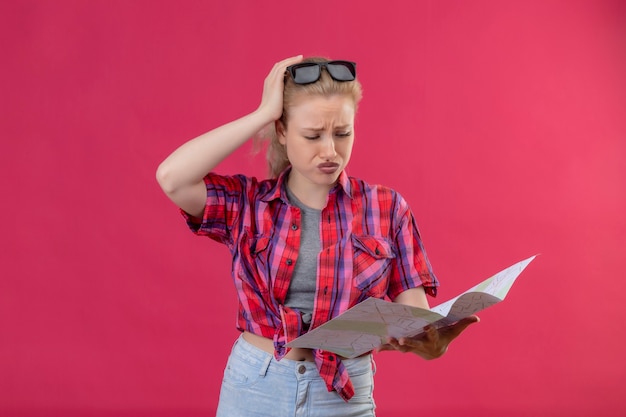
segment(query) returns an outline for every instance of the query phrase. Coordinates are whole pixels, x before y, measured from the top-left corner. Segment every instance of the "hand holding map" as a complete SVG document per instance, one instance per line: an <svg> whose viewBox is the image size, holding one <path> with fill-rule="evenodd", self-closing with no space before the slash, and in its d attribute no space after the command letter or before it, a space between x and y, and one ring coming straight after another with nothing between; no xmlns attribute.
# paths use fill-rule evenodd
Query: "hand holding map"
<svg viewBox="0 0 626 417"><path fill-rule="evenodd" d="M430 324L438 328L443 327L476 313L503 300L516 279L526 267L536 256L532 256L507 268L456 297L429 310L400 304L374 298L370 298L358 304L335 318L288 343L286 347L314 348L329 351L348 358L353 358L370 351L385 343L388 337L398 338L415 336L421 333L426 325Z"/></svg>

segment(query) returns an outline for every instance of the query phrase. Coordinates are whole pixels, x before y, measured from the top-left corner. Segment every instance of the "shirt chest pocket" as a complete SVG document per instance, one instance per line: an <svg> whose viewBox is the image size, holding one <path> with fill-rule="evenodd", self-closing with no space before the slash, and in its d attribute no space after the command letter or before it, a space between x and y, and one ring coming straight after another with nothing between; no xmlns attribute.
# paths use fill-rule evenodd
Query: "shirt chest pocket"
<svg viewBox="0 0 626 417"><path fill-rule="evenodd" d="M389 241L385 238L381 236L363 235L352 235L353 255L353 269L355 284L359 289L371 297L381 298L386 294L389 284L389 278L396 255Z"/></svg>

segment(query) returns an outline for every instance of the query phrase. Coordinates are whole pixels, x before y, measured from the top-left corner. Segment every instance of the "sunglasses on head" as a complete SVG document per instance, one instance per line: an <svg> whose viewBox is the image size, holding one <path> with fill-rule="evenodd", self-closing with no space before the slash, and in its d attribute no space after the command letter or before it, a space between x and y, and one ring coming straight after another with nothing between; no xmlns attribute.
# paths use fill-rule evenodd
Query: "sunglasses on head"
<svg viewBox="0 0 626 417"><path fill-rule="evenodd" d="M348 61L335 60L337 61L322 62L318 63L310 62L296 64L289 66L286 70L296 84L307 84L316 82L320 78L322 68L326 68L327 71L334 80L342 82L349 81L354 81L356 76L356 63Z"/></svg>

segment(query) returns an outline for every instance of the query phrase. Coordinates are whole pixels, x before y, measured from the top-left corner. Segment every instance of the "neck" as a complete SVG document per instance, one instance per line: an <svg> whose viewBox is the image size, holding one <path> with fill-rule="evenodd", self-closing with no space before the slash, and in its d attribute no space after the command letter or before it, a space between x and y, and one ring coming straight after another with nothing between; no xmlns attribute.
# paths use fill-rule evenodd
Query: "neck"
<svg viewBox="0 0 626 417"><path fill-rule="evenodd" d="M301 203L311 208L321 210L326 206L329 193L333 185L327 186L322 186L314 184L296 184L290 176L287 182L289 189Z"/></svg>

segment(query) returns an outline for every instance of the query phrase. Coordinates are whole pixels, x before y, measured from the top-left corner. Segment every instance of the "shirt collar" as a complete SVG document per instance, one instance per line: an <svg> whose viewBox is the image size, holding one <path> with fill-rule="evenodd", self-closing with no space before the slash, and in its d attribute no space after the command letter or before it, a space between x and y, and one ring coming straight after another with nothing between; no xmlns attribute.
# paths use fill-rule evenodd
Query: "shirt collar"
<svg viewBox="0 0 626 417"><path fill-rule="evenodd" d="M280 173L274 185L268 189L266 193L260 197L262 201L267 202L277 199L281 199L285 203L289 202L286 192L286 180L291 169L291 166L289 166ZM344 169L338 177L337 184L331 191L331 193L335 192L339 189L342 189L345 194L352 199L352 197L350 180Z"/></svg>
<svg viewBox="0 0 626 417"><path fill-rule="evenodd" d="M346 195L350 198L352 198L351 182L347 174L344 169L338 178L337 185L334 189L341 187Z"/></svg>

